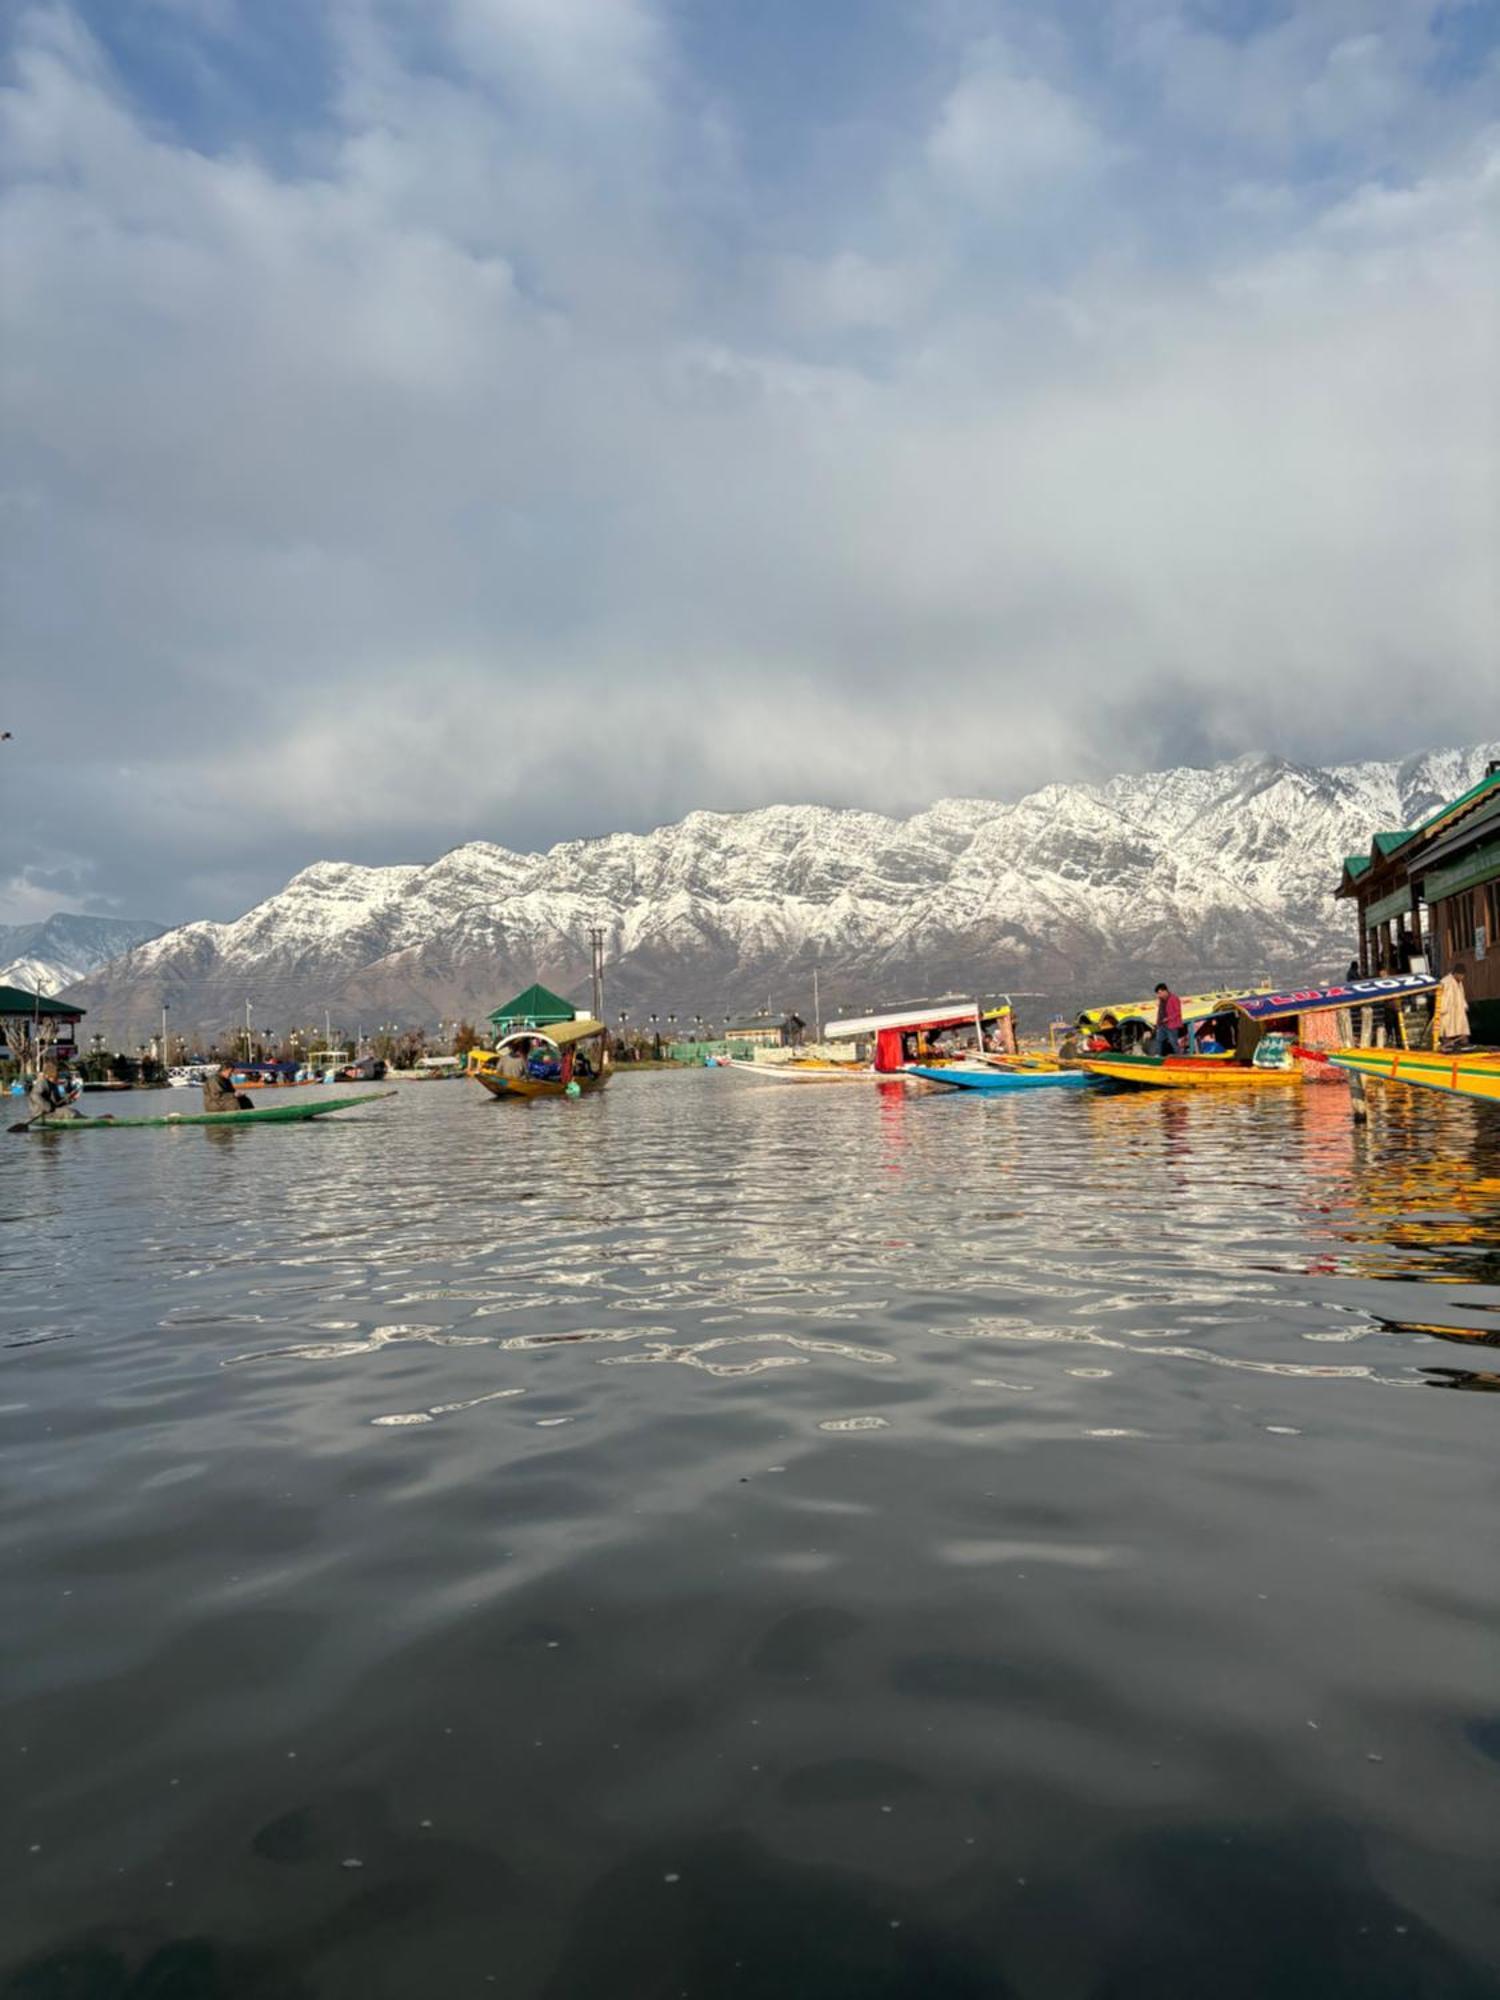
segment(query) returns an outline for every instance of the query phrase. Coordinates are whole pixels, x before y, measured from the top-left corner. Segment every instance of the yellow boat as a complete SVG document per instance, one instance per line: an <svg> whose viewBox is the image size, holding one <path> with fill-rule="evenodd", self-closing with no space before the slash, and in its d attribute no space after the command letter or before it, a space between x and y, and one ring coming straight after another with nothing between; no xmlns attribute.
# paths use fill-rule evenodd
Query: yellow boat
<svg viewBox="0 0 1500 2000"><path fill-rule="evenodd" d="M1090 1073L1115 1082L1138 1087L1175 1090L1255 1088L1301 1084L1303 1076L1297 1067L1273 1068L1218 1061L1211 1058L1188 1059L1090 1056L1082 1058L1082 1067Z"/></svg>
<svg viewBox="0 0 1500 2000"><path fill-rule="evenodd" d="M1471 1051L1447 1053L1441 1051L1388 1048L1342 1048L1326 1052L1326 1060L1343 1072L1500 1104L1500 1052Z"/></svg>
<svg viewBox="0 0 1500 2000"><path fill-rule="evenodd" d="M466 1074L498 1098L575 1097L602 1089L609 1080L611 1069L607 1029L601 1021L585 1017L554 1024L549 1029L527 1028L506 1035L494 1050L471 1049ZM539 1052L547 1069L556 1074L534 1074L532 1057Z"/></svg>

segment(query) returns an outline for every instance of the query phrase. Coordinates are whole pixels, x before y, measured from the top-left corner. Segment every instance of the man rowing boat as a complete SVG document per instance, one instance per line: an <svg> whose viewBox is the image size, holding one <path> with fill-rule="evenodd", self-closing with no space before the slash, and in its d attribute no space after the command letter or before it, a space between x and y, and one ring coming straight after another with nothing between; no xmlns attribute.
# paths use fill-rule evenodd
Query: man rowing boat
<svg viewBox="0 0 1500 2000"><path fill-rule="evenodd" d="M44 1063L30 1086L28 1097L33 1110L33 1121L76 1119L80 1115L74 1103L79 1088L70 1080L67 1084L61 1080L57 1064L50 1061Z"/></svg>

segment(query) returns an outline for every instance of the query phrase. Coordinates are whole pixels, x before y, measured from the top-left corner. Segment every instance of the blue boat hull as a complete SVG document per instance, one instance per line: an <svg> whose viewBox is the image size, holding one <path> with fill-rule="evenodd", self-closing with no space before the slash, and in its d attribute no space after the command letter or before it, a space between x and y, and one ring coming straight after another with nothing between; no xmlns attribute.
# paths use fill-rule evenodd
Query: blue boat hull
<svg viewBox="0 0 1500 2000"><path fill-rule="evenodd" d="M1084 1088L1098 1081L1082 1070L1017 1070L967 1071L919 1067L906 1070L906 1074L913 1075L953 1088L991 1092L1003 1092L1061 1087Z"/></svg>

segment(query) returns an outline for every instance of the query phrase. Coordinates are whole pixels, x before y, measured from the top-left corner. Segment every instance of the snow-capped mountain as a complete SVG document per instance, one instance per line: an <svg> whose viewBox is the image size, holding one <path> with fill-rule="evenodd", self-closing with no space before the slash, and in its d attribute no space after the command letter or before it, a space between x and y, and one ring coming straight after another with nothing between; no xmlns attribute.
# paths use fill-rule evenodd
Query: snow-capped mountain
<svg viewBox="0 0 1500 2000"><path fill-rule="evenodd" d="M1331 899L1343 854L1367 848L1373 830L1409 825L1482 775L1497 744L1323 770L1262 756L1087 785L1052 785L1017 802L947 799L907 819L811 806L777 806L736 814L701 812L644 835L617 834L528 855L472 841L430 863L375 867L319 861L234 923L193 922L135 948L73 989L95 1028L139 1040L170 1001L174 1023L214 1030L243 1020L246 999L267 1031L321 1023L326 1008L345 1026L478 1018L532 979L586 1000L589 925L606 929L608 1010L714 1019L747 1006L792 1007L811 1019L815 967L824 1018L896 997L960 990L1027 992L1041 1006L1117 996L1163 977L1180 984L1343 973L1353 942L1348 910Z"/></svg>
<svg viewBox="0 0 1500 2000"><path fill-rule="evenodd" d="M163 926L133 920L58 913L43 921L27 925L0 925L0 983L51 996L82 979L131 946L162 936Z"/></svg>

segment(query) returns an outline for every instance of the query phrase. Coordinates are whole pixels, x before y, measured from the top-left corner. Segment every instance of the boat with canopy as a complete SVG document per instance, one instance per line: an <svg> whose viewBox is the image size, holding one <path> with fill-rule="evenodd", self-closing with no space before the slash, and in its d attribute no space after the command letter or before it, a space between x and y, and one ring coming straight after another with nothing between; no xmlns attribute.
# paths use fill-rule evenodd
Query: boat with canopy
<svg viewBox="0 0 1500 2000"><path fill-rule="evenodd" d="M987 1002L958 995L869 1015L831 1021L823 1027L823 1043L851 1043L856 1050L846 1059L824 1055L790 1055L758 1060L723 1058L720 1066L767 1081L826 1083L875 1082L882 1083L925 1082L916 1067L1003 1059L1015 1049L1012 1009L1008 999Z"/></svg>
<svg viewBox="0 0 1500 2000"><path fill-rule="evenodd" d="M602 1022L587 1016L553 1023L546 1028L528 1026L505 1034L493 1050L472 1049L466 1073L497 1098L520 1099L585 1095L602 1089L609 1082L611 1067L608 1030Z"/></svg>
<svg viewBox="0 0 1500 2000"><path fill-rule="evenodd" d="M1115 1083L1154 1089L1242 1089L1336 1079L1346 1065L1334 1057L1376 1055L1383 1051L1339 1048L1340 1023L1362 1009L1393 1009L1401 1037L1406 1033L1402 1002L1434 993L1438 981L1422 973L1280 989L1258 988L1248 992L1220 995L1213 1017L1231 1016L1236 1023L1232 1056L1149 1056L1142 1054L1087 1055L1082 1059L1088 1072Z"/></svg>

